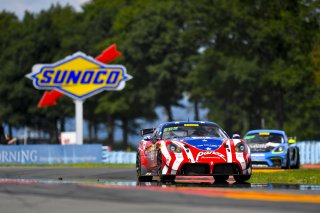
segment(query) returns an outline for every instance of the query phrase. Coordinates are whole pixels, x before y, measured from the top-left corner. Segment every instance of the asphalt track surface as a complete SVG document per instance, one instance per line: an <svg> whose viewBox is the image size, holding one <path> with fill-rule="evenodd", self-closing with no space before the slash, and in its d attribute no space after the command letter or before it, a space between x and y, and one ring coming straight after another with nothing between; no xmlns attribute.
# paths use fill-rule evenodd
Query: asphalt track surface
<svg viewBox="0 0 320 213"><path fill-rule="evenodd" d="M227 183L223 185L219 185L212 183L192 183L162 184L156 181L149 183L137 183L134 168L52 168L0 167L0 213L43 213L65 212L69 213L96 212L146 213L171 212L221 212L253 213L288 212L319 212L320 206L320 189L312 190L298 190L294 187L282 187L270 189L261 185L238 185ZM277 199L279 195L285 199L281 201L272 201L272 195Z"/></svg>

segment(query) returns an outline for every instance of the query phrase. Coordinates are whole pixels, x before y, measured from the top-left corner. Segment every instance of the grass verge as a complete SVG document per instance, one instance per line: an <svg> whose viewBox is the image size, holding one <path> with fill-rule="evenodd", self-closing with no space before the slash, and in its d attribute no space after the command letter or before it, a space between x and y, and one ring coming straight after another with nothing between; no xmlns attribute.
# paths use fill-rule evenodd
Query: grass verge
<svg viewBox="0 0 320 213"><path fill-rule="evenodd" d="M248 181L251 183L257 183L266 184L271 183L292 184L320 184L320 170L318 169L302 169L298 170L287 170L276 172L255 172L254 170L250 180Z"/></svg>

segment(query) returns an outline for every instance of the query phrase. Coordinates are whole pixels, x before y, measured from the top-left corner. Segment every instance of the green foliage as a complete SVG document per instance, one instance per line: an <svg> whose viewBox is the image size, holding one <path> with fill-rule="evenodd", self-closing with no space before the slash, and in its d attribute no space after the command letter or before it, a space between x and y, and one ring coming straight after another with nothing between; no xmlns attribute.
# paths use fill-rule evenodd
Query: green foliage
<svg viewBox="0 0 320 213"><path fill-rule="evenodd" d="M73 115L73 103L67 98L60 99L57 106L41 109L36 106L43 93L34 89L31 83L25 76L35 63L52 63L79 50L93 56L99 55L102 50L113 43L117 44L122 56L112 63L123 64L127 67L128 73L133 76L123 91L99 94L86 101L85 118L95 133L100 124L105 123L108 128L108 143L112 144L114 127L120 123L124 131L123 140L126 145L128 134L138 128L137 119L155 120L155 107L164 107L168 121L174 119L171 106L179 106L179 101L186 95L194 104L196 113L199 105L209 109L208 119L217 122L230 133L243 133L252 128L279 128L300 139L319 139L320 95L320 29L319 1L286 0L281 2L264 0L254 1L241 1L205 0L201 1L169 0L162 1L150 0L93 0L83 5L83 12L76 12L69 6L54 5L49 9L36 14L26 12L22 21L13 14L5 12L0 12L0 122L15 127L27 126L50 133L52 141L57 141L58 125L62 127L65 119Z"/></svg>

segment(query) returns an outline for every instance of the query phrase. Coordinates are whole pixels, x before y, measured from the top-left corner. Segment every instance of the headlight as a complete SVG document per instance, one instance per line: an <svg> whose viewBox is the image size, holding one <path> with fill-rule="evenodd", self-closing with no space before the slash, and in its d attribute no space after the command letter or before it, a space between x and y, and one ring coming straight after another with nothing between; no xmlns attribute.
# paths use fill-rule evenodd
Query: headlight
<svg viewBox="0 0 320 213"><path fill-rule="evenodd" d="M273 152L283 152L285 148L285 147L281 145L279 146L276 148L275 148Z"/></svg>
<svg viewBox="0 0 320 213"><path fill-rule="evenodd" d="M237 145L236 143L235 150L237 152L242 152L246 151L246 145L243 143L238 143Z"/></svg>
<svg viewBox="0 0 320 213"><path fill-rule="evenodd" d="M181 153L181 148L176 145L177 144L170 143L167 148L169 149L167 150L177 153Z"/></svg>

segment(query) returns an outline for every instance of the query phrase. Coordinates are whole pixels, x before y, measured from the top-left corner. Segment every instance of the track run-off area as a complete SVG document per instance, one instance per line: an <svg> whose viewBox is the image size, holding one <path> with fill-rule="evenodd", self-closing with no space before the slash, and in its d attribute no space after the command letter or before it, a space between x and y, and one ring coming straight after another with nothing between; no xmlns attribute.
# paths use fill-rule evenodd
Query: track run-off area
<svg viewBox="0 0 320 213"><path fill-rule="evenodd" d="M135 168L103 168L25 167L0 167L0 212L44 212L48 213L55 212L131 212L198 212L296 212L318 212L320 208L320 185L274 184L267 184L251 183L238 184L231 178L225 183L214 183L213 178L207 177L177 177L175 183L161 183L156 179L151 182L137 182ZM281 170L260 170L258 172L281 172Z"/></svg>

